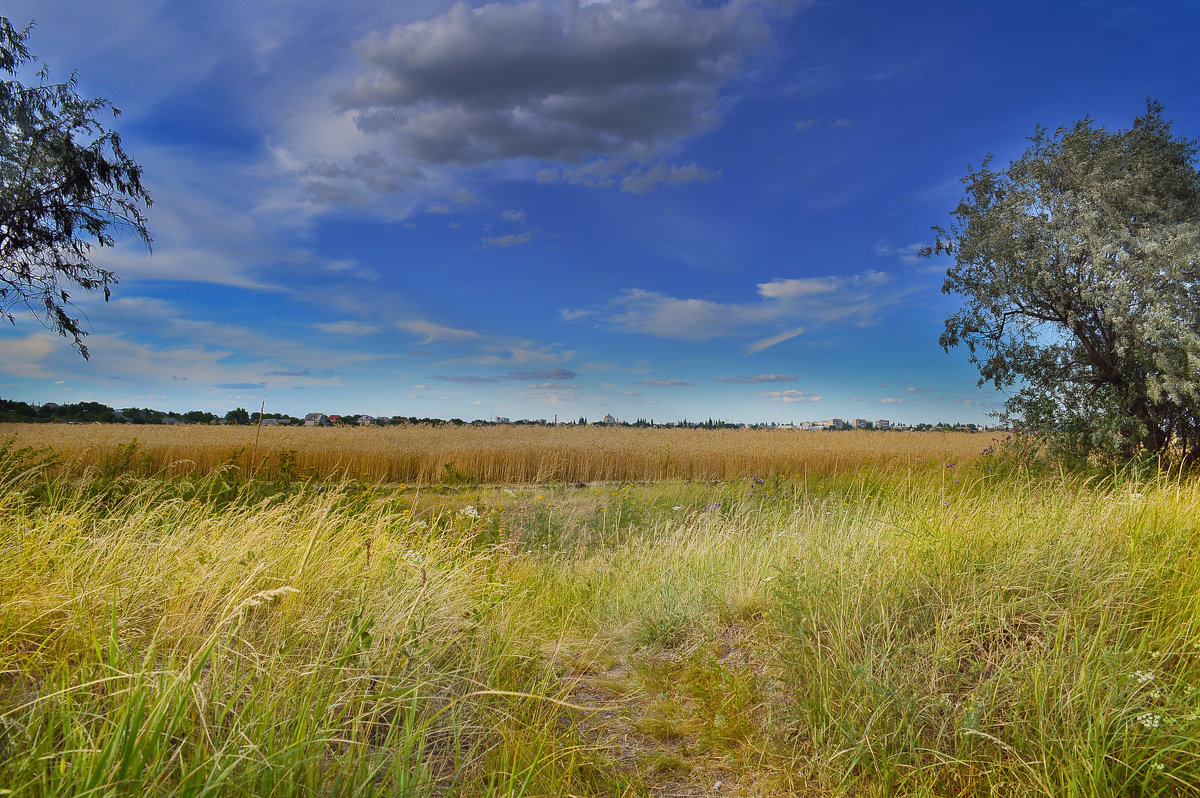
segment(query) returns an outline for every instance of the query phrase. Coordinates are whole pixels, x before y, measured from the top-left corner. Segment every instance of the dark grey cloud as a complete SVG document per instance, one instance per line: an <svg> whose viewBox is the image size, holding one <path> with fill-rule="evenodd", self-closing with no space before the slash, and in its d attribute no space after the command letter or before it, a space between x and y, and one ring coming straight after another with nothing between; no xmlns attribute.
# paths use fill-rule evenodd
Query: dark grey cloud
<svg viewBox="0 0 1200 798"><path fill-rule="evenodd" d="M715 382L744 384L794 382L799 378L795 375L766 374L754 376L726 377L715 378Z"/></svg>
<svg viewBox="0 0 1200 798"><path fill-rule="evenodd" d="M576 0L532 0L514 4L495 3L473 8L462 2L435 18L372 33L356 44L357 55L371 70L334 98L341 108L355 113L359 129L392 137L399 152L414 162L470 164L524 157L575 164L600 156L645 164L677 141L719 125L721 88L744 70L747 59L769 43L770 16L790 5L772 0L730 0L719 5L678 0L613 0L582 5ZM640 173L629 190L644 190L657 183L711 178L703 169L690 165L673 169L662 165Z"/></svg>
<svg viewBox="0 0 1200 798"><path fill-rule="evenodd" d="M277 376L294 377L309 376L310 372L308 369L302 368L296 368L292 369L283 369L266 372L264 376Z"/></svg>
<svg viewBox="0 0 1200 798"><path fill-rule="evenodd" d="M258 390L266 387L266 383L252 383L245 382L241 383L232 383L216 384L215 387L220 389L237 390Z"/></svg>

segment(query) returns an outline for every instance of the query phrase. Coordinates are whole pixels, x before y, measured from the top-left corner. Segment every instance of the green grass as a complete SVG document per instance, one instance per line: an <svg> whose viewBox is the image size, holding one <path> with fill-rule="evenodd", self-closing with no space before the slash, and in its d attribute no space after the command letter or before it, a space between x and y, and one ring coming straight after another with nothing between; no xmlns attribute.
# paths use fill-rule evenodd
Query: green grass
<svg viewBox="0 0 1200 798"><path fill-rule="evenodd" d="M53 477L53 462L10 446L0 453L0 795L646 795L656 788L701 792L719 781L736 795L1194 795L1200 785L1200 483L1186 480L1098 481L989 473L988 466L692 483L494 486L461 483L423 488L243 478L235 466L194 478L133 476L116 465L71 479Z"/></svg>

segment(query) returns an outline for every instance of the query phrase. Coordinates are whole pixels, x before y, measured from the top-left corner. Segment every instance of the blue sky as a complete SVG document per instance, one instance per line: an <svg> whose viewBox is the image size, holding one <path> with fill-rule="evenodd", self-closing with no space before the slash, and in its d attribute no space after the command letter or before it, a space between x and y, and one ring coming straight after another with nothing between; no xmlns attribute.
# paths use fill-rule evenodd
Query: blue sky
<svg viewBox="0 0 1200 798"><path fill-rule="evenodd" d="M95 258L121 276L111 302L79 301L91 322L90 363L28 316L0 333L0 396L38 402L95 400L114 405L223 411L236 406L299 414L309 411L474 418L708 418L781 422L840 417L984 422L1003 397L979 387L965 352L939 349L942 320L959 302L939 292L946 264L914 257L961 197L959 177L990 152L1002 163L1019 155L1036 125L1059 126L1089 115L1109 128L1127 128L1151 95L1163 102L1178 134L1200 138L1200 6L1195 2L912 3L761 0L537 0L485 3L434 0L248 3L16 1L5 4L14 25L37 20L30 47L58 78L77 70L82 93L106 97L124 112L116 123L129 151L144 167L151 196L152 254L130 241Z"/></svg>

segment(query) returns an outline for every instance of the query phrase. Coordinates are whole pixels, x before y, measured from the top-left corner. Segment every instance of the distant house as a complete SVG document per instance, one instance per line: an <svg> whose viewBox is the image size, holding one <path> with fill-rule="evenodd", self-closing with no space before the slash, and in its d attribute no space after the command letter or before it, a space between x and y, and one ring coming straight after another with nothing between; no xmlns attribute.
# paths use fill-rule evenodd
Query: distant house
<svg viewBox="0 0 1200 798"><path fill-rule="evenodd" d="M604 417L603 422L606 426L614 426L618 420L610 414L606 414Z"/></svg>
<svg viewBox="0 0 1200 798"><path fill-rule="evenodd" d="M325 426L329 425L330 421L329 417L322 413L316 412L306 414L304 421L304 426L308 427L319 426Z"/></svg>
<svg viewBox="0 0 1200 798"><path fill-rule="evenodd" d="M169 416L164 416L161 423L165 425L183 425L186 423L181 419Z"/></svg>
<svg viewBox="0 0 1200 798"><path fill-rule="evenodd" d="M365 426L376 425L378 422L377 418L369 415L359 415L357 424L360 426Z"/></svg>
<svg viewBox="0 0 1200 798"><path fill-rule="evenodd" d="M263 418L260 423L261 426L277 426L286 422L282 419L272 418Z"/></svg>
<svg viewBox="0 0 1200 798"><path fill-rule="evenodd" d="M879 419L874 422L875 429L888 429L891 425L889 420L885 419Z"/></svg>
<svg viewBox="0 0 1200 798"><path fill-rule="evenodd" d="M493 423L500 424L510 424L511 422L510 418L506 417L496 416Z"/></svg>

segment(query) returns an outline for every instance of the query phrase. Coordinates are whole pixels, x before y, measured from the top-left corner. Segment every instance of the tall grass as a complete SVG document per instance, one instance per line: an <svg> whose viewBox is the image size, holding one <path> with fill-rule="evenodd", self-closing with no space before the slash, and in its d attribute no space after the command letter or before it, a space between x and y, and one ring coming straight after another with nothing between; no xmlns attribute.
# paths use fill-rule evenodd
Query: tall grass
<svg viewBox="0 0 1200 798"><path fill-rule="evenodd" d="M551 701L560 688L537 660L523 618L500 615L496 607L513 575L503 548L477 544L478 518L435 510L416 519L412 505L335 490L261 500L252 494L213 504L183 496L205 493L205 485L126 480L116 491L94 479L46 491L29 471L8 468L0 537L0 787L22 795L143 793L230 794L422 794L437 787L503 794L577 792L588 784L619 787L555 721L563 709Z"/></svg>
<svg viewBox="0 0 1200 798"><path fill-rule="evenodd" d="M1187 480L1130 481L996 476L987 465L743 476L725 481L406 489L357 483L247 480L228 466L203 476L146 478L96 467L78 479L11 447L0 458L0 789L19 795L90 794L701 795L719 781L734 794L1138 796L1200 793L1200 484Z"/></svg>

